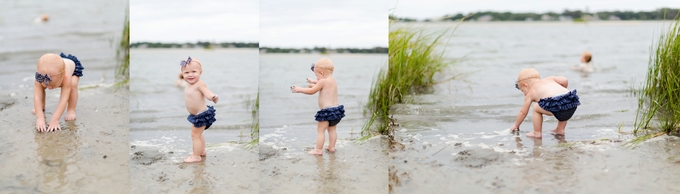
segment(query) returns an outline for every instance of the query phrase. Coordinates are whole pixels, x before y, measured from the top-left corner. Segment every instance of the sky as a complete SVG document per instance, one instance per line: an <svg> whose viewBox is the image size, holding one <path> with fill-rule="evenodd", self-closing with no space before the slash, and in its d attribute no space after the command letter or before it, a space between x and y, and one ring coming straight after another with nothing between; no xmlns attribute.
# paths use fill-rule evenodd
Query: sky
<svg viewBox="0 0 680 194"><path fill-rule="evenodd" d="M308 48L317 46L335 48L348 47L357 48L388 47L388 0L351 0L333 1L311 0L260 0L260 47Z"/></svg>
<svg viewBox="0 0 680 194"><path fill-rule="evenodd" d="M399 17L415 18L420 20L424 19L437 18L446 15L454 15L458 13L466 14L479 11L498 11L521 12L531 12L540 13L551 12L562 13L565 9L574 10L580 10L585 11L587 6L590 12L607 11L651 11L663 7L680 8L680 0L389 0L390 13Z"/></svg>
<svg viewBox="0 0 680 194"><path fill-rule="evenodd" d="M130 42L137 42L147 41L156 42L174 42L178 43L202 41L227 42L258 42L259 36L259 1L255 0L204 0L182 1L152 0L130 0Z"/></svg>

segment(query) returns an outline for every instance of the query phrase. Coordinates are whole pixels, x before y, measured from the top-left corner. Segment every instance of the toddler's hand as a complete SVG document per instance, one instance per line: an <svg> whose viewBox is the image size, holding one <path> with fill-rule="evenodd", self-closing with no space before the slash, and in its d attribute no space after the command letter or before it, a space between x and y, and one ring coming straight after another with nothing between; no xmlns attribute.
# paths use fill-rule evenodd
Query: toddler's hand
<svg viewBox="0 0 680 194"><path fill-rule="evenodd" d="M311 79L312 80L313 79L309 78L306 78L307 83L312 83Z"/></svg>
<svg viewBox="0 0 680 194"><path fill-rule="evenodd" d="M517 126L512 126L510 129L510 131L519 131L519 127Z"/></svg>
<svg viewBox="0 0 680 194"><path fill-rule="evenodd" d="M216 95L214 95L211 100L216 104L217 104L217 103L219 99L220 98Z"/></svg>
<svg viewBox="0 0 680 194"><path fill-rule="evenodd" d="M297 93L297 89L296 91L297 87L298 86L292 86L290 87L291 91L291 92L296 93Z"/></svg>
<svg viewBox="0 0 680 194"><path fill-rule="evenodd" d="M46 131L46 124L44 118L38 118L36 121L36 130L40 131L38 132L42 132Z"/></svg>
<svg viewBox="0 0 680 194"><path fill-rule="evenodd" d="M52 131L61 130L59 123L59 120L51 120L48 127L47 131Z"/></svg>

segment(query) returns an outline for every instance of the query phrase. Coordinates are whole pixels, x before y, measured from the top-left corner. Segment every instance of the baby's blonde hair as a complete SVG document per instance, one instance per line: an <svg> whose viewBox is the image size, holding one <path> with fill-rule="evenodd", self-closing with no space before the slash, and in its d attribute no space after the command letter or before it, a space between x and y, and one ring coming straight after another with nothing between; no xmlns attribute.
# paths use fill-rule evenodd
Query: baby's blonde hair
<svg viewBox="0 0 680 194"><path fill-rule="evenodd" d="M592 54L590 52L586 51L585 52L584 51L582 55L585 59L585 60L587 63L590 62L592 58Z"/></svg>
<svg viewBox="0 0 680 194"><path fill-rule="evenodd" d="M518 84L519 84L524 81L531 79L540 79L540 74L535 69L531 68L526 68L522 70L521 70L518 76L517 80Z"/></svg>
<svg viewBox="0 0 680 194"><path fill-rule="evenodd" d="M332 73L334 70L334 65L332 61L330 59L326 58L320 58L315 64L314 68L317 69L324 69L328 70Z"/></svg>
<svg viewBox="0 0 680 194"><path fill-rule="evenodd" d="M49 53L42 55L39 59L37 65L37 71L43 73L52 74L52 76L63 73L65 70L65 63L62 58L58 55L53 53ZM59 65L54 65L54 64L58 64Z"/></svg>

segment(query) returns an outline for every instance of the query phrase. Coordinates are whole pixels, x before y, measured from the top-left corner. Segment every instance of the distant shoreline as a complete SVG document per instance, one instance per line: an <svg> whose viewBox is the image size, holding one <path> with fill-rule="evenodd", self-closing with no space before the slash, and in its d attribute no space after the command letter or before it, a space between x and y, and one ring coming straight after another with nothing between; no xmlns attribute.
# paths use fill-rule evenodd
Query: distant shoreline
<svg viewBox="0 0 680 194"><path fill-rule="evenodd" d="M328 48L324 47L304 48L288 48L266 47L260 47L260 53L319 53L323 54L336 53L348 53L352 54L357 53L361 53L388 54L388 47L359 48Z"/></svg>
<svg viewBox="0 0 680 194"><path fill-rule="evenodd" d="M194 43L173 43L151 42L137 42L130 44L130 49L202 49L209 50L218 49L251 48L258 48L260 53L319 53L323 54L332 53L373 53L386 54L388 49L387 47L357 48L328 48L324 47L304 48L290 48L268 47L259 47L259 43L228 42L224 43L200 42Z"/></svg>
<svg viewBox="0 0 680 194"><path fill-rule="evenodd" d="M421 20L405 17L400 17L393 15L389 15L389 19L392 21L409 22L425 22L448 21L507 21L573 21L577 22L586 21L603 21L607 20L612 21L632 21L672 20L677 16L680 11L680 9L670 8L662 8L652 11L640 11L636 12L630 11L603 11L592 13L586 8L586 11L576 10L565 10L561 13L552 12L538 13L529 13L527 12L521 13L487 11L483 11L472 13L465 15L458 13L454 15L445 15Z"/></svg>

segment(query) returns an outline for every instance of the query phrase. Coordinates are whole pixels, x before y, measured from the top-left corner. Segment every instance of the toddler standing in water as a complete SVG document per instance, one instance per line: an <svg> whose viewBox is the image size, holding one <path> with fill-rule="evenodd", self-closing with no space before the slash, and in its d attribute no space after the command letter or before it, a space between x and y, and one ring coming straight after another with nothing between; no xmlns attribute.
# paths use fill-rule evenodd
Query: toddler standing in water
<svg viewBox="0 0 680 194"><path fill-rule="evenodd" d="M590 52L584 51L581 56L581 61L580 65L576 66L571 66L572 71L573 70L580 71L584 73L590 73L594 72L594 69L591 63L592 55Z"/></svg>
<svg viewBox="0 0 680 194"><path fill-rule="evenodd" d="M542 138L542 129L543 115L555 116L559 121L557 126L552 132L558 135L564 135L567 122L573 115L576 109L580 104L576 90L568 91L568 81L566 77L558 76L551 76L540 80L540 75L534 68L528 68L522 70L519 74L515 86L524 93L525 97L524 102L517 116L515 123L510 130L519 130L519 126L527 115L530 107L533 102L538 102L533 107L533 114L532 119L534 130L526 135L527 137Z"/></svg>
<svg viewBox="0 0 680 194"><path fill-rule="evenodd" d="M309 154L316 155L322 155L322 151L325 140L325 131L328 130L329 144L327 148L328 152L335 152L335 144L337 139L336 126L344 116L344 105L339 105L338 98L338 92L336 80L331 76L334 70L334 66L331 60L326 58L322 58L312 65L311 69L315 74L318 80L308 79L306 80L310 83L309 88L307 88L292 86L291 89L294 93L302 93L310 95L319 92L318 103L320 110L316 113L315 118L317 122L317 137L315 149L309 152Z"/></svg>
<svg viewBox="0 0 680 194"><path fill-rule="evenodd" d="M59 123L59 119L68 105L68 111L65 120L76 120L76 106L78 98L78 86L79 78L83 76L82 71L84 69L80 62L75 56L71 55L48 53L40 57L37 66L37 72L35 73L34 92L34 107L32 112L36 115L36 129L41 132L57 130L61 130ZM46 127L44 111L45 111L45 89L53 89L56 88L61 88L60 98L55 111L51 118L48 126Z"/></svg>
<svg viewBox="0 0 680 194"><path fill-rule="evenodd" d="M185 61L180 62L183 79L189 84L185 88L184 92L186 108L190 114L186 119L193 124L192 132L191 135L193 147L193 151L191 155L183 160L188 163L202 161L202 157L206 157L205 146L205 139L202 133L206 130L216 121L215 116L215 110L213 106L206 105L205 99L212 101L216 104L218 101L218 96L214 94L209 90L204 82L199 79L202 74L202 65L199 61L190 57Z"/></svg>

